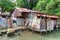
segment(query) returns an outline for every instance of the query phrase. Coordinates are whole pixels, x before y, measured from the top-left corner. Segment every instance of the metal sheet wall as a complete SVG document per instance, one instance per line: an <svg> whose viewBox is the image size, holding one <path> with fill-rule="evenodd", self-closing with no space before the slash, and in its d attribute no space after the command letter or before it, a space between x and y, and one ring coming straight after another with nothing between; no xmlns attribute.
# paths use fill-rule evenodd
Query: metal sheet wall
<svg viewBox="0 0 60 40"><path fill-rule="evenodd" d="M4 28L8 27L6 21L8 19L4 18L1 18L0 21L0 26L1 24L3 28Z"/></svg>
<svg viewBox="0 0 60 40"><path fill-rule="evenodd" d="M24 26L24 19L22 18L17 18L17 25L20 26Z"/></svg>
<svg viewBox="0 0 60 40"><path fill-rule="evenodd" d="M34 19L34 15L33 14L29 14L30 18L29 22L29 26L32 27L33 19Z"/></svg>
<svg viewBox="0 0 60 40"><path fill-rule="evenodd" d="M47 21L47 31L55 30L54 29L54 20L50 19L48 20Z"/></svg>
<svg viewBox="0 0 60 40"><path fill-rule="evenodd" d="M36 23L37 27L37 29L35 30L40 31L40 26L41 28L40 24L41 20L42 19L38 18Z"/></svg>

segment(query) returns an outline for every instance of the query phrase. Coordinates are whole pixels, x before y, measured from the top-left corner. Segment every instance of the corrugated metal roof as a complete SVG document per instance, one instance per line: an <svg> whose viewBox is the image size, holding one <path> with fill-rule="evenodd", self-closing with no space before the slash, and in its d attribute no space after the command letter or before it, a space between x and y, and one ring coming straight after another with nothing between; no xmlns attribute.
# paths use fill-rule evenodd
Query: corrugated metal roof
<svg viewBox="0 0 60 40"><path fill-rule="evenodd" d="M28 12L36 13L38 17L40 15L41 17L41 13L43 15L42 16L50 18L60 18L57 16L46 15L42 13L38 11L33 10L29 10L25 8L21 8L17 7L16 8L13 13L15 14L15 16L21 15L19 14L22 12L26 12L30 13ZM39 14L37 14L38 12Z"/></svg>
<svg viewBox="0 0 60 40"><path fill-rule="evenodd" d="M60 18L57 16L53 16L47 15L47 17L52 18Z"/></svg>
<svg viewBox="0 0 60 40"><path fill-rule="evenodd" d="M58 16L46 15L41 15L48 18L60 18Z"/></svg>
<svg viewBox="0 0 60 40"><path fill-rule="evenodd" d="M0 15L10 16L10 12L4 12Z"/></svg>
<svg viewBox="0 0 60 40"><path fill-rule="evenodd" d="M15 8L21 12L30 12L32 11L24 8L22 8L17 7Z"/></svg>
<svg viewBox="0 0 60 40"><path fill-rule="evenodd" d="M21 8L17 7L15 8L21 12L29 12L36 13L40 13L41 15L41 12L33 10L25 9L27 8Z"/></svg>
<svg viewBox="0 0 60 40"><path fill-rule="evenodd" d="M37 14L37 16L41 16L49 18L60 18L58 16L46 15L41 14Z"/></svg>

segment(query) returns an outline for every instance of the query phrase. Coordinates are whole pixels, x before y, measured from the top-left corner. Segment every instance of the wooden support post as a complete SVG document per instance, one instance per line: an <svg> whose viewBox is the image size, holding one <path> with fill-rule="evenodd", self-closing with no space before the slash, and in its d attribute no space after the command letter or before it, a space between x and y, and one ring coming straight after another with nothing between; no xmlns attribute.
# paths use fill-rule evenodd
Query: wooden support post
<svg viewBox="0 0 60 40"><path fill-rule="evenodd" d="M46 32L47 34L47 19L45 15L45 24Z"/></svg>

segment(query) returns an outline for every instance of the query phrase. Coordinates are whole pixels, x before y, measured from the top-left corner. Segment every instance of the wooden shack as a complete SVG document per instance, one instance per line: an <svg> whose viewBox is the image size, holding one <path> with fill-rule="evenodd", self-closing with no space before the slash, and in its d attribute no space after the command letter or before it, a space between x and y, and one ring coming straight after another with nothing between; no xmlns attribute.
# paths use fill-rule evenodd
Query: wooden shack
<svg viewBox="0 0 60 40"><path fill-rule="evenodd" d="M11 18L14 17L17 19L16 22L17 26L26 26L28 23L29 18L30 10L28 10L24 8L22 8L16 7L13 12Z"/></svg>
<svg viewBox="0 0 60 40"><path fill-rule="evenodd" d="M58 28L57 23L57 19L60 17L54 16L46 15L42 13L38 12L32 12L33 16L32 22L30 21L32 26L30 28L31 30L36 31L43 32L43 31L47 33L47 31L51 31L54 30L55 27ZM32 17L32 16L31 15L31 17Z"/></svg>
<svg viewBox="0 0 60 40"><path fill-rule="evenodd" d="M30 20L31 24L30 22L31 26L30 29L34 31L38 31L43 32L41 31L46 31L46 17L41 15L43 14L41 13L37 12L39 13L35 12L32 12L33 15L31 17L33 16L32 21L32 23Z"/></svg>
<svg viewBox="0 0 60 40"><path fill-rule="evenodd" d="M46 15L47 17L47 30L51 30L49 31L56 29L54 28L58 29L58 21L57 21L59 17L58 16L54 16Z"/></svg>
<svg viewBox="0 0 60 40"><path fill-rule="evenodd" d="M57 19L60 18L56 16L46 15L38 11L30 10L24 8L20 8L18 7L16 8L15 8L11 16L12 17L13 17L17 18L16 23L18 26L29 26L30 29L34 31L36 31L43 32L43 31L47 33L47 31L51 31L54 30L55 27L58 28L57 23Z"/></svg>
<svg viewBox="0 0 60 40"><path fill-rule="evenodd" d="M4 14L0 14L0 27L3 28L7 28L8 27L7 24L8 26L7 21L7 17L10 15Z"/></svg>

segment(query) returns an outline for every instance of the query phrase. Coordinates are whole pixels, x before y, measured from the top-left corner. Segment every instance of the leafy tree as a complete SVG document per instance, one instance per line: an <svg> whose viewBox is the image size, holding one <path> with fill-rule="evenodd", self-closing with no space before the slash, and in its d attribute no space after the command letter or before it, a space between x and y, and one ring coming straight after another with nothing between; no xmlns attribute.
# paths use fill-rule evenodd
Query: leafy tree
<svg viewBox="0 0 60 40"><path fill-rule="evenodd" d="M33 9L36 5L38 1L39 0L31 0L29 1L31 6L30 9Z"/></svg>
<svg viewBox="0 0 60 40"><path fill-rule="evenodd" d="M47 3L51 0L39 0L39 1L36 6L37 7L32 8L35 10L39 10L40 11L45 10Z"/></svg>
<svg viewBox="0 0 60 40"><path fill-rule="evenodd" d="M53 15L60 16L60 10L59 12L60 8L60 0L39 0L39 2L38 2L36 7L32 8L35 10L38 10L47 14Z"/></svg>
<svg viewBox="0 0 60 40"><path fill-rule="evenodd" d="M3 11L9 11L14 8L15 4L13 3L9 0L0 0L0 6L2 7Z"/></svg>
<svg viewBox="0 0 60 40"><path fill-rule="evenodd" d="M20 7L19 6L21 7L23 0L16 0L16 4L15 2L16 6Z"/></svg>
<svg viewBox="0 0 60 40"><path fill-rule="evenodd" d="M36 4L38 1L39 0L16 0L16 5L19 7L21 7L29 9L33 9L33 8Z"/></svg>

